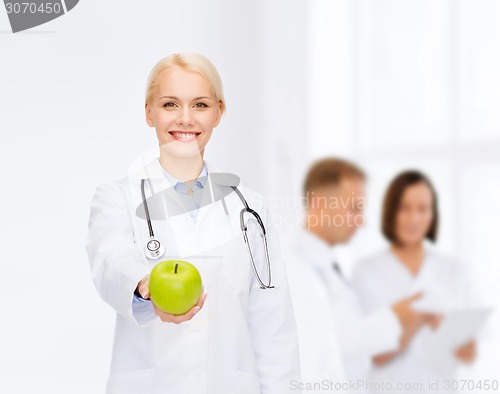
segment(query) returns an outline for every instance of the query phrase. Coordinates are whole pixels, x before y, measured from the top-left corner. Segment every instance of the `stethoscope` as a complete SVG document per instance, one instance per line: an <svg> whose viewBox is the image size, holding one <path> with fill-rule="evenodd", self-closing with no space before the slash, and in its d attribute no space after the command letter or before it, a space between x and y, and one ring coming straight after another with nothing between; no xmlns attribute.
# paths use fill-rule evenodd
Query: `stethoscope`
<svg viewBox="0 0 500 394"><path fill-rule="evenodd" d="M240 226L255 276L262 289L273 288L275 287L271 285L271 268L267 242L266 232L264 224L258 213L250 208L245 198L236 186L230 186L236 193L245 207L240 212ZM266 256L268 281L266 285L262 280L255 264L247 233L248 228L244 218L245 213L252 215L258 222ZM164 255L166 250L164 245L160 241L155 238L145 194L144 185L146 179L141 179L141 189L142 199L149 231L150 238L145 247L145 253L146 257L153 260L158 259Z"/></svg>

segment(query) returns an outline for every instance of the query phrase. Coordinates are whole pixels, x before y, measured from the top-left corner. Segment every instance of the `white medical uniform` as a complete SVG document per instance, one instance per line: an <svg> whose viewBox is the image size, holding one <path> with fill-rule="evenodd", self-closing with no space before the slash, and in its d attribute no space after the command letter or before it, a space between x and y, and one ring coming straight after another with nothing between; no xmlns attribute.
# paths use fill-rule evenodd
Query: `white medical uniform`
<svg viewBox="0 0 500 394"><path fill-rule="evenodd" d="M335 247L331 247L320 238L303 227L299 227L285 237L283 248L297 328L301 361L301 369L304 382L316 382L324 380L343 381L350 379L361 379L367 376L372 356L381 352L397 349L401 332L399 321L389 308L384 308L369 315L363 314L356 295L348 280L332 267L335 262L340 263Z"/></svg>
<svg viewBox="0 0 500 394"><path fill-rule="evenodd" d="M425 304L430 305L439 310L450 310L462 307L469 306L473 291L468 271L463 265L438 253L430 246L426 246L424 263L415 277L389 249L380 252L361 261L354 270L352 280L364 308L367 312L385 307L419 292L423 293L422 302L425 296ZM392 384L405 383L415 384L412 392L422 393L437 392L433 389L429 389L429 382L439 379L454 379L459 363L450 353L446 364L437 366L426 356L428 350L425 344L430 343L434 331L425 325L416 335L405 351L387 365L373 368L371 379L378 382L388 382ZM387 390L375 390L372 392L391 392ZM440 387L444 390L442 383Z"/></svg>
<svg viewBox="0 0 500 394"><path fill-rule="evenodd" d="M194 221L164 174L158 156L127 177L98 186L92 199L88 236L86 245L94 284L99 294L116 312L116 321L111 368L107 384L107 394L151 394L156 393L195 394L275 394L292 392L290 381L300 379L296 330L284 266L276 235L261 196L239 184L239 188L251 207L259 213L266 226L274 289L261 289L255 280L240 227L239 213L244 205L233 191L220 198L227 186L217 184L213 179L218 170L206 162L209 180L203 189L202 205ZM134 302L134 291L138 283L158 262L169 259L183 259L195 265L200 272L207 296L204 306L191 320L180 324L164 323L152 311L151 302ZM140 189L140 178L148 178L146 196L151 206L152 223L155 235L166 247L166 254L157 261L145 258L144 248L149 238L147 223L144 219ZM249 220L249 236L257 267L265 279L266 268L261 239L253 220ZM155 202L161 201L165 209L157 209Z"/></svg>

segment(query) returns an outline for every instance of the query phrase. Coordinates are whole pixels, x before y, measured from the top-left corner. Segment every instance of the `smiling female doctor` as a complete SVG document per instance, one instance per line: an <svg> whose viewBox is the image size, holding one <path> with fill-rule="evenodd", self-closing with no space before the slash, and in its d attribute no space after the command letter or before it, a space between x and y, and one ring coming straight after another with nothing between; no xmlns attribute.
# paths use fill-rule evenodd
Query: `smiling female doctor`
<svg viewBox="0 0 500 394"><path fill-rule="evenodd" d="M172 54L158 62L148 78L145 108L147 125L155 128L160 147L159 154L151 160L137 161L127 177L97 186L92 200L86 249L88 253L93 281L100 296L117 312L110 374L107 383L107 394L148 393L202 394L247 393L275 394L296 391L291 383L299 378L299 361L295 326L286 277L277 239L262 196L238 184L237 177L224 175L204 160L205 148L225 109L222 85L217 71L209 60L198 54ZM148 281L150 271L158 262L170 259L184 259L195 265L201 273L205 291L197 305L183 315L170 315L159 310L149 298ZM244 206L243 198L260 216L266 231L273 288L261 288L252 266L241 229L240 212ZM248 241L256 268L267 284L267 260L258 222L246 216L242 222L248 225ZM152 234L166 250L159 258L145 254L145 246L151 239Z"/></svg>

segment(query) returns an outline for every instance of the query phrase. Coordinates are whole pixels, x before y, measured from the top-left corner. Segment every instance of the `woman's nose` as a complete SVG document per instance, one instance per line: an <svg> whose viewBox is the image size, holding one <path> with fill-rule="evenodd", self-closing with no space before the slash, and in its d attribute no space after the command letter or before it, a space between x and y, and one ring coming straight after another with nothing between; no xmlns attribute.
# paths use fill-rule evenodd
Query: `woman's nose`
<svg viewBox="0 0 500 394"><path fill-rule="evenodd" d="M182 125L191 125L194 123L193 118L191 112L189 108L184 108L179 112L178 123Z"/></svg>

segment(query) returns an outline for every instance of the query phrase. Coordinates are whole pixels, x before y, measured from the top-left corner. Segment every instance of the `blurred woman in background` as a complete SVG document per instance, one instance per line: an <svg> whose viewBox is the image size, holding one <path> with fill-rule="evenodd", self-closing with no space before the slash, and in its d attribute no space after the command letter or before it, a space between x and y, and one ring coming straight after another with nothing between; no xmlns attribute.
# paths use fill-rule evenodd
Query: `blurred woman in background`
<svg viewBox="0 0 500 394"><path fill-rule="evenodd" d="M407 171L400 174L390 183L384 199L382 217L382 231L385 237L390 243L390 247L360 262L353 273L353 283L364 307L368 312L392 304L416 292L422 293L422 298L413 303L413 308L421 313L420 323L416 326L414 332L401 338L401 346L397 351L376 356L373 360L374 367L372 375L373 381L386 382L416 383L411 392L428 392L430 380L453 378L456 373L457 366L461 363L472 363L476 356L475 340L460 344L451 354L447 354L437 363L429 362L429 344L436 330L448 311L466 306L470 299L469 278L464 267L455 261L442 255L432 248L428 241L434 243L437 237L439 218L437 194L428 177L417 171Z"/></svg>

